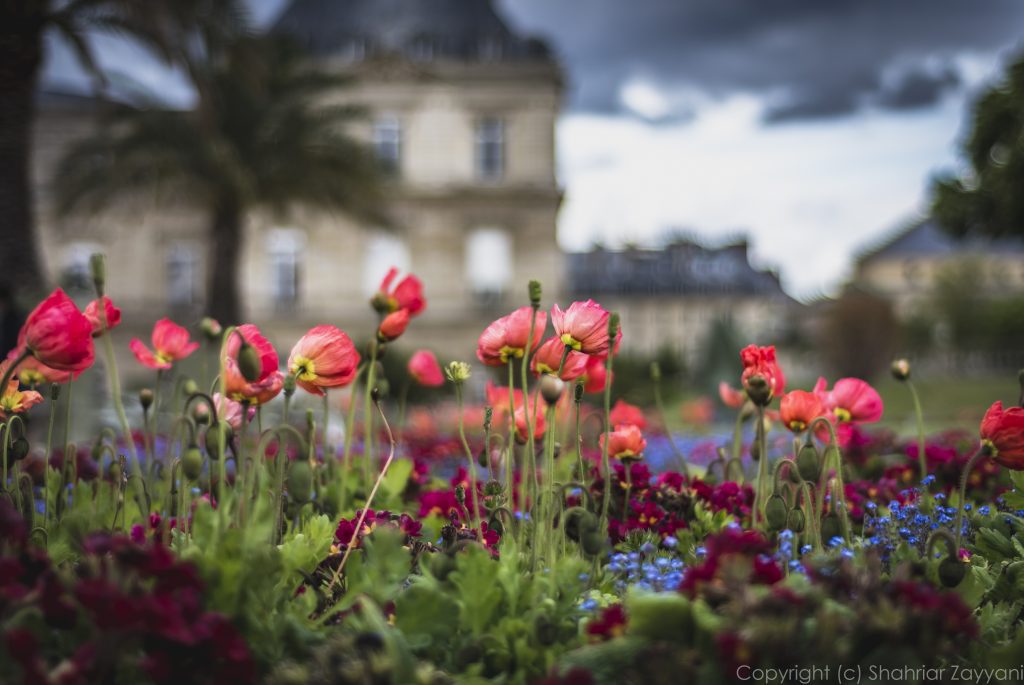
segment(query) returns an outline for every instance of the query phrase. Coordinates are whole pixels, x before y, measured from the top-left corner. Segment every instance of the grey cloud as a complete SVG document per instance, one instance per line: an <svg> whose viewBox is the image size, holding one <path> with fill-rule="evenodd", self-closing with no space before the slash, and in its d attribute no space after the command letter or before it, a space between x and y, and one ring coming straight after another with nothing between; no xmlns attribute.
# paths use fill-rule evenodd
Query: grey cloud
<svg viewBox="0 0 1024 685"><path fill-rule="evenodd" d="M959 72L954 67L947 67L936 73L921 69L914 69L902 75L897 83L883 90L879 98L879 105L892 110L910 110L929 106L937 103L945 92L960 85L961 79Z"/></svg>

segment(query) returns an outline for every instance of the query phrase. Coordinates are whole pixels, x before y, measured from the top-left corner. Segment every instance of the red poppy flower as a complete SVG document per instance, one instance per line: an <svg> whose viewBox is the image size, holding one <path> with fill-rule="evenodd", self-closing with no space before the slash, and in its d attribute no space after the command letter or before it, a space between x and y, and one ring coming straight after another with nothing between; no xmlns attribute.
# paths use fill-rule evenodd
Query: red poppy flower
<svg viewBox="0 0 1024 685"><path fill-rule="evenodd" d="M646 448L646 442L639 427L629 424L615 425L614 430L607 434L602 433L598 443L603 447L607 437L609 456L615 458L623 460L638 459L642 458L643 453Z"/></svg>
<svg viewBox="0 0 1024 685"><path fill-rule="evenodd" d="M597 393L604 392L607 383L613 382L614 376L614 371L611 378L608 377L606 365L606 358L602 358L594 356L588 356L584 375L580 377L584 379L584 392L589 393Z"/></svg>
<svg viewBox="0 0 1024 685"><path fill-rule="evenodd" d="M573 302L564 312L557 304L553 306L551 316L556 335L566 345L577 351L590 355L605 356L611 351L616 353L621 342L622 331L620 326L614 343L610 343L608 337L608 328L610 313L591 299L584 302Z"/></svg>
<svg viewBox="0 0 1024 685"><path fill-rule="evenodd" d="M320 325L309 330L293 347L288 360L288 370L295 378L297 384L312 394L320 396L324 395L324 388L343 387L351 383L355 377L360 357L348 335L336 327L328 325Z"/></svg>
<svg viewBox="0 0 1024 685"><path fill-rule="evenodd" d="M536 348L542 338L547 322L546 312L535 312L531 306L524 306L488 325L479 338L476 356L486 365L495 366L505 366L511 358L522 359L528 352ZM533 320L533 340L529 341L531 322Z"/></svg>
<svg viewBox="0 0 1024 685"><path fill-rule="evenodd" d="M538 348L532 359L531 368L535 374L539 376L545 373L557 375L566 345L557 337L551 337ZM562 371L559 377L564 381L569 382L577 379L586 372L589 356L570 349L569 353L561 367Z"/></svg>
<svg viewBox="0 0 1024 685"><path fill-rule="evenodd" d="M378 292L374 299L374 303L381 302L383 311L392 312L405 309L412 318L423 311L426 305L422 283L417 277L411 274L407 275L392 288L393 284L399 273L397 268L392 267L382 281Z"/></svg>
<svg viewBox="0 0 1024 685"><path fill-rule="evenodd" d="M1001 401L997 401L987 410L980 427L980 434L982 442L996 462L1007 468L1014 470L1024 470L1024 408L1014 407L1004 410Z"/></svg>
<svg viewBox="0 0 1024 685"><path fill-rule="evenodd" d="M619 399L611 409L610 416L610 421L612 425L631 424L642 430L647 428L647 422L643 410L636 406Z"/></svg>
<svg viewBox="0 0 1024 685"><path fill-rule="evenodd" d="M138 361L143 365L151 369L166 370L172 367L173 362L182 360L189 356L199 347L199 343L190 341L190 335L187 329L165 318L155 323L151 336L153 350L149 349L141 340L136 338L131 340L129 346Z"/></svg>
<svg viewBox="0 0 1024 685"><path fill-rule="evenodd" d="M817 418L825 414L826 408L820 397L814 393L801 390L795 390L783 395L780 405L780 411L781 419L786 428L795 433L801 433Z"/></svg>
<svg viewBox="0 0 1024 685"><path fill-rule="evenodd" d="M743 366L743 370L741 378L743 386L749 393L750 389L749 382L752 377L761 376L767 382L769 390L768 401L775 395L781 395L785 388L785 380L784 375L776 360L775 346L760 347L755 345L749 345L741 351L741 359Z"/></svg>
<svg viewBox="0 0 1024 685"><path fill-rule="evenodd" d="M22 361L18 366L16 372L18 378L22 384L31 387L36 387L48 383L66 383L82 374L82 370L71 372L54 369L43 364L31 356ZM12 362L19 356L24 348L21 341L18 347L10 352L7 359Z"/></svg>
<svg viewBox="0 0 1024 685"><path fill-rule="evenodd" d="M97 337L102 334L105 330L111 330L119 325L121 318L121 310L114 305L108 296L104 296L100 299L91 301L86 307L84 314L91 324L93 337ZM102 301L105 311L105 317L99 306Z"/></svg>
<svg viewBox="0 0 1024 685"><path fill-rule="evenodd" d="M378 331L378 335L379 339L385 342L390 342L400 337L409 325L411 313L406 309L400 309L385 316L380 325Z"/></svg>
<svg viewBox="0 0 1024 685"><path fill-rule="evenodd" d="M444 378L443 373L436 357L430 350L419 350L410 357L407 368L411 376L421 385L428 387L437 387L444 384Z"/></svg>
<svg viewBox="0 0 1024 685"><path fill-rule="evenodd" d="M29 314L19 336L26 349L43 364L53 369L78 373L91 366L94 360L94 347L92 339L92 325L62 289L58 288Z"/></svg>
<svg viewBox="0 0 1024 685"><path fill-rule="evenodd" d="M226 390L229 398L238 401L246 401L253 405L263 404L271 400L282 390L284 377L279 368L278 356L272 344L264 337L254 324L244 324L234 330L243 337L245 341L255 349L260 360L260 373L254 381L247 381L238 367L237 358L241 345L238 335L231 334L225 346L224 366Z"/></svg>

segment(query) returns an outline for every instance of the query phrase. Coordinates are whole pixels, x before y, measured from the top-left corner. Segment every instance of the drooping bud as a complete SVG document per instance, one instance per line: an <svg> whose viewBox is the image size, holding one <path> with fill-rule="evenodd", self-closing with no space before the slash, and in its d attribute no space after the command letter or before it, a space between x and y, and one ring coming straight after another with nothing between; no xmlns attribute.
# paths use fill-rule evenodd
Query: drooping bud
<svg viewBox="0 0 1024 685"><path fill-rule="evenodd" d="M773 395L772 389L766 378L759 374L754 374L748 379L745 385L748 397L755 405L762 406L766 406L771 402Z"/></svg>
<svg viewBox="0 0 1024 685"><path fill-rule="evenodd" d="M232 436L233 431L230 425L223 421L217 421L208 427L205 434L205 445L207 453L212 460L217 460L221 459L223 455L221 446L226 447Z"/></svg>
<svg viewBox="0 0 1024 685"><path fill-rule="evenodd" d="M967 565L959 560L947 556L940 562L938 570L939 579L943 585L948 588L955 588L960 584L966 575Z"/></svg>
<svg viewBox="0 0 1024 685"><path fill-rule="evenodd" d="M285 376L283 384L283 390L285 397L289 397L293 396L296 390L296 380L294 374L289 374Z"/></svg>
<svg viewBox="0 0 1024 685"><path fill-rule="evenodd" d="M531 306L536 309L540 306L542 295L542 287L540 282L536 280L530 280L528 284L528 290Z"/></svg>
<svg viewBox="0 0 1024 685"><path fill-rule="evenodd" d="M795 533L802 533L806 524L806 517L803 511L798 507L789 511L786 521L786 528L787 528Z"/></svg>
<svg viewBox="0 0 1024 685"><path fill-rule="evenodd" d="M192 443L185 451L181 459L181 464L182 472L186 479L193 481L197 480L200 476L202 471L202 455L197 445Z"/></svg>
<svg viewBox="0 0 1024 685"><path fill-rule="evenodd" d="M193 379L189 379L184 382L183 386L183 390L186 396L191 396L201 392L198 385Z"/></svg>
<svg viewBox="0 0 1024 685"><path fill-rule="evenodd" d="M752 460L756 462L759 461L761 448L760 447L760 441L755 439L751 444L750 449L750 453Z"/></svg>
<svg viewBox="0 0 1024 685"><path fill-rule="evenodd" d="M262 369L262 365L259 354L253 345L250 344L243 338L238 351L237 360L239 370L245 380L251 383L259 380Z"/></svg>
<svg viewBox="0 0 1024 685"><path fill-rule="evenodd" d="M817 483L821 470L821 458L815 445L811 443L805 443L798 452L796 459L798 473L803 480L813 483Z"/></svg>
<svg viewBox="0 0 1024 685"><path fill-rule="evenodd" d="M139 394L139 401L144 411L147 411L152 406L155 397L153 391L148 388L143 388Z"/></svg>
<svg viewBox="0 0 1024 685"><path fill-rule="evenodd" d="M22 460L28 455L30 447L28 440L24 436L20 436L12 441L10 446L8 455L12 462L16 462Z"/></svg>
<svg viewBox="0 0 1024 685"><path fill-rule="evenodd" d="M833 538L842 537L842 533L841 524L838 516L832 512L824 516L821 521L821 534L822 542L827 545Z"/></svg>
<svg viewBox="0 0 1024 685"><path fill-rule="evenodd" d="M565 382L556 376L549 374L544 374L540 382L540 392L545 401L550 405L556 404L560 400L565 389Z"/></svg>
<svg viewBox="0 0 1024 685"><path fill-rule="evenodd" d="M461 361L453 361L446 367L445 372L448 380L455 383L460 383L469 379L471 375L471 368L469 364Z"/></svg>
<svg viewBox="0 0 1024 685"><path fill-rule="evenodd" d="M303 504L311 500L313 479L312 468L309 462L305 460L294 460L290 465L288 469L287 482L287 487L289 496L293 502Z"/></svg>
<svg viewBox="0 0 1024 685"><path fill-rule="evenodd" d="M767 523L772 530L780 530L785 527L787 520L788 512L785 500L781 495L775 494L770 497L765 505L765 515Z"/></svg>
<svg viewBox="0 0 1024 685"><path fill-rule="evenodd" d="M600 554L605 550L606 544L606 540L599 530L595 529L582 534L580 541L581 546L585 554L589 556L595 556Z"/></svg>
<svg viewBox="0 0 1024 685"><path fill-rule="evenodd" d="M899 381L905 381L909 379L911 374L911 368L908 360L904 358L893 360L891 367L891 373L894 378Z"/></svg>
<svg viewBox="0 0 1024 685"><path fill-rule="evenodd" d="M90 257L90 271L93 284L98 296L102 298L104 294L106 276L105 263L105 256L101 253L93 253Z"/></svg>
<svg viewBox="0 0 1024 685"><path fill-rule="evenodd" d="M196 402L192 408L192 418L197 424L204 425L210 421L210 413L209 406L204 402Z"/></svg>
<svg viewBox="0 0 1024 685"><path fill-rule="evenodd" d="M219 339L223 333L223 328L219 322L211 317L204 317L201 321L199 327L202 334L208 341L213 342Z"/></svg>

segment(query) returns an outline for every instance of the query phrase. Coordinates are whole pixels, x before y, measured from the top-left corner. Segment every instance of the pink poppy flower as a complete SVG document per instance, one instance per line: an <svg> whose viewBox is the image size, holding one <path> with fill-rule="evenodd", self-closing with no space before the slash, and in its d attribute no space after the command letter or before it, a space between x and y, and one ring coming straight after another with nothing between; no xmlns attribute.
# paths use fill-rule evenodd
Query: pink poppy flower
<svg viewBox="0 0 1024 685"><path fill-rule="evenodd" d="M814 394L821 399L827 410L831 412L839 423L853 422L866 423L879 421L883 413L883 402L877 391L865 381L855 378L845 378L837 380L831 391L827 391L827 381L820 377L814 388Z"/></svg>
<svg viewBox="0 0 1024 685"><path fill-rule="evenodd" d="M214 393L212 398L217 409L218 416L218 420L227 422L235 431L239 431L242 425L243 407L241 403L230 399L222 397L219 393ZM255 418L256 410L255 406L250 406L247 414L247 420L250 421ZM206 404L198 405L206 408Z"/></svg>
<svg viewBox="0 0 1024 685"><path fill-rule="evenodd" d="M174 361L179 361L186 358L199 348L199 343L190 341L190 335L187 329L165 318L155 324L152 332L151 339L153 350L148 349L142 341L136 338L131 340L129 346L138 361L143 365L151 369L164 370L170 369Z"/></svg>
<svg viewBox="0 0 1024 685"><path fill-rule="evenodd" d="M92 326L92 335L94 338L99 336L106 330L111 330L118 326L121 320L121 310L114 305L108 296L103 296L101 300L97 299L90 302L85 309L84 314ZM101 311L100 306L102 300L105 311L105 325L104 322L104 312Z"/></svg>
<svg viewBox="0 0 1024 685"><path fill-rule="evenodd" d="M1004 410L1001 401L997 401L987 410L980 427L980 434L983 445L987 448L996 462L1011 470L1024 470L1024 408L1014 407Z"/></svg>
<svg viewBox="0 0 1024 685"><path fill-rule="evenodd" d="M81 374L83 370L72 372L54 369L43 364L38 360L30 356L21 362L18 366L16 372L18 378L22 384L33 388L48 383L56 383L63 384L75 379ZM21 353L23 347L20 343L18 348L13 349L8 355L7 360L12 363Z"/></svg>
<svg viewBox="0 0 1024 685"><path fill-rule="evenodd" d="M392 267L382 281L378 292L374 299L375 304L381 302L383 311L392 312L405 309L411 317L415 317L425 309L426 303L421 282L415 275L409 274L391 288L399 273L397 268Z"/></svg>
<svg viewBox="0 0 1024 685"><path fill-rule="evenodd" d="M795 433L801 433L818 417L825 415L827 409L819 396L814 393L801 390L794 390L784 395L781 400L780 407L780 413L781 419L786 428Z"/></svg>
<svg viewBox="0 0 1024 685"><path fill-rule="evenodd" d="M507 315L496 320L486 327L478 340L477 358L486 365L495 366L505 366L511 358L521 359L529 352L536 348L542 338L547 322L546 312L537 311L535 318L532 307L524 306ZM528 339L530 335L531 319L534 319L532 344Z"/></svg>
<svg viewBox="0 0 1024 685"><path fill-rule="evenodd" d="M322 396L325 388L344 387L351 383L355 377L360 357L348 335L336 327L328 325L320 325L311 329L295 344L288 358L288 370L295 378L297 384L312 394Z"/></svg>
<svg viewBox="0 0 1024 685"><path fill-rule="evenodd" d="M260 360L260 372L256 379L250 382L242 375L237 359L241 344L237 334L231 333L226 344L223 361L225 369L225 383L228 397L237 401L246 401L253 405L263 404L274 398L283 389L284 375L280 372L277 352L254 324L244 324L235 329L256 352Z"/></svg>
<svg viewBox="0 0 1024 685"><path fill-rule="evenodd" d="M410 357L407 368L409 373L420 385L428 387L437 387L444 384L444 376L436 357L430 350L419 350Z"/></svg>
<svg viewBox="0 0 1024 685"><path fill-rule="evenodd" d="M622 332L620 327L613 345L608 341L608 325L610 313L591 299L584 302L573 302L564 312L557 304L553 306L551 316L556 335L568 346L575 350L590 355L605 356L611 351L617 351L621 341Z"/></svg>
<svg viewBox="0 0 1024 685"><path fill-rule="evenodd" d="M546 373L559 376L562 380L568 382L576 380L586 372L589 357L585 354L571 350L566 358L560 375L558 371L566 345L557 337L552 337L543 343L537 350L532 358L531 367L534 373L539 376Z"/></svg>

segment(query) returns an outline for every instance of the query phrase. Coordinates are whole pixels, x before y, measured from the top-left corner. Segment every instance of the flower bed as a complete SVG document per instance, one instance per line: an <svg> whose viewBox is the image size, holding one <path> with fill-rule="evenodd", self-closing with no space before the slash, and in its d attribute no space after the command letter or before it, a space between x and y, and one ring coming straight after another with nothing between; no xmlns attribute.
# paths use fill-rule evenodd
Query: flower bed
<svg viewBox="0 0 1024 685"><path fill-rule="evenodd" d="M83 312L59 289L29 315L18 347L2 365L3 486L0 513L0 681L15 683L553 683L964 680L1017 682L1024 678L1024 477L1024 410L992 404L976 436L949 433L904 441L869 426L883 415L883 400L859 379L820 380L811 390L789 389L772 347L750 346L741 352L740 389L723 384L721 401L736 412L735 434L708 449L679 447L660 404L647 411L612 399L619 318L590 300L542 310L540 285L531 283L529 304L494 322L480 336L477 361L498 371L479 405L466 382L481 369L420 350L409 359L407 380L429 388L453 384L456 402L409 409L389 397L380 359L396 340L410 338L427 303L418 279L390 273L371 303L380 315L377 336L362 349L336 326L317 326L296 342L285 363L255 325L225 327L205 319L195 332L163 319L149 342L130 341L135 358L156 375L154 389L139 395L144 425L131 425L121 399L114 348L121 311L103 293L102 259L93 260L97 299ZM94 361L97 347L104 354L118 422L80 449L62 440L57 399ZM323 398L349 387L341 444L332 444L325 413L293 410L296 392ZM215 354L218 369L205 378L185 378L177 364L195 352ZM24 416L48 412L46 445L30 445ZM894 373L913 394L909 365L896 363Z"/></svg>

